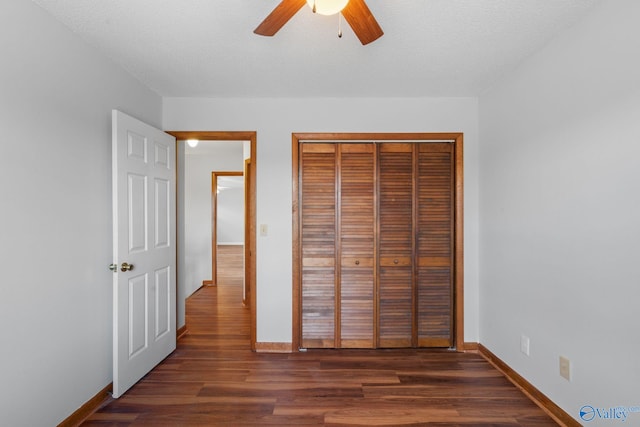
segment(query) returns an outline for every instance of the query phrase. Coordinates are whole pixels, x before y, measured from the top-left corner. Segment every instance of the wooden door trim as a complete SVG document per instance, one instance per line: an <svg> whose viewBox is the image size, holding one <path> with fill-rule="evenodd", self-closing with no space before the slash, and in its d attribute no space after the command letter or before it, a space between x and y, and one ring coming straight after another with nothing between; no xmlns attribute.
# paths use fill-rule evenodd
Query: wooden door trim
<svg viewBox="0 0 640 427"><path fill-rule="evenodd" d="M245 172L239 171L211 171L211 211L212 215L211 222L211 241L212 257L211 261L212 273L212 284L217 286L217 213L218 209L217 204L217 186L218 177L223 176L243 176Z"/></svg>
<svg viewBox="0 0 640 427"><path fill-rule="evenodd" d="M245 248L249 246L249 254L248 267L249 273L245 278L249 283L250 295L256 295L256 260L257 256L256 247L256 218L257 188L256 184L257 156L257 132L253 131L164 131L174 136L178 140L196 139L201 140L239 142L240 141L249 141L250 145L249 181L246 183L249 187L249 203L248 207L249 223L249 227L245 229ZM256 348L256 303L255 298L251 298L250 304L250 342L251 348L254 352Z"/></svg>
<svg viewBox="0 0 640 427"><path fill-rule="evenodd" d="M393 141L453 141L454 146L455 168L454 196L455 204L455 222L454 315L455 319L454 332L454 347L460 351L464 351L464 269L463 202L464 198L463 189L463 133L454 132L450 133L292 133L292 233L293 237L292 246L293 269L292 274L292 347L295 352L300 348L301 332L301 270L300 266L301 256L300 216L301 212L299 204L299 144L304 141L350 142Z"/></svg>
<svg viewBox="0 0 640 427"><path fill-rule="evenodd" d="M341 284L342 276L341 259L342 261L342 245L339 243L342 239L342 217L341 213L342 209L341 196L342 175L340 172L342 168L342 151L336 146L335 153L335 188L334 192L335 198L335 242L334 240L335 256L334 307L334 348L341 348L341 338L342 318L341 314L342 306L342 300L341 296L342 288ZM300 323L303 322L299 315Z"/></svg>
<svg viewBox="0 0 640 427"><path fill-rule="evenodd" d="M244 227L245 233L250 229L251 215L250 217L248 207L250 204L251 198L251 194L247 185L245 183L251 179L251 173L250 168L251 162L251 158L246 158L244 164L243 174L245 178L244 197ZM251 299L251 290L249 286L249 280L246 278L250 276L251 270L248 262L244 262L244 279L243 304L245 307L249 306ZM245 244L244 248L244 261L250 259L251 255L251 251L249 245ZM246 236L245 238L245 242L246 244Z"/></svg>
<svg viewBox="0 0 640 427"><path fill-rule="evenodd" d="M464 221L463 208L464 204L463 183L463 134L460 132L455 140L454 145L455 178L454 183L455 192L454 196L455 200L454 208L455 222L454 226L455 234L455 251L454 260L455 264L454 279L455 301L454 299L455 315L455 344L458 351L464 351Z"/></svg>

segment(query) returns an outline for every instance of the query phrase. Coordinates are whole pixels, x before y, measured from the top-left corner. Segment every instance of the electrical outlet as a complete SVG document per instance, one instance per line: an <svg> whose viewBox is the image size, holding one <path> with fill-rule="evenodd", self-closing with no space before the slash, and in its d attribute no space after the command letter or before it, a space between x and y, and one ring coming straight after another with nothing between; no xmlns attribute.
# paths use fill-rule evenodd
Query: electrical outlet
<svg viewBox="0 0 640 427"><path fill-rule="evenodd" d="M560 356L559 359L559 371L560 375L568 381L572 380L571 379L571 369L570 360L564 356Z"/></svg>
<svg viewBox="0 0 640 427"><path fill-rule="evenodd" d="M260 235L263 236L267 236L268 234L268 228L267 224L260 224Z"/></svg>
<svg viewBox="0 0 640 427"><path fill-rule="evenodd" d="M530 338L524 335L521 335L521 347L520 349L522 353L528 356L530 355Z"/></svg>

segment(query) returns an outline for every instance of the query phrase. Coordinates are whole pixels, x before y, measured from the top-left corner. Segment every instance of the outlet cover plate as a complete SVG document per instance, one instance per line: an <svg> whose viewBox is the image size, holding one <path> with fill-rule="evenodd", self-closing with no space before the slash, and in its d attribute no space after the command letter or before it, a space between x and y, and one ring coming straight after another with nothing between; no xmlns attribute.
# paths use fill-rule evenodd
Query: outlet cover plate
<svg viewBox="0 0 640 427"><path fill-rule="evenodd" d="M564 356L560 356L559 359L559 371L560 375L568 381L571 381L571 369L570 360Z"/></svg>
<svg viewBox="0 0 640 427"><path fill-rule="evenodd" d="M521 352L529 357L530 353L530 340L528 336L522 335L521 336Z"/></svg>

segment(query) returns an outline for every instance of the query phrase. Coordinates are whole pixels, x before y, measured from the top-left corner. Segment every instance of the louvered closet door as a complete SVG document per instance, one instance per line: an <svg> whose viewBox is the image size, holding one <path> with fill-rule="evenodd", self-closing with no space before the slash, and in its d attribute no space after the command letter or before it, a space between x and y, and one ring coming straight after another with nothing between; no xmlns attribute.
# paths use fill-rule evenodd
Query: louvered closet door
<svg viewBox="0 0 640 427"><path fill-rule="evenodd" d="M415 144L393 143L384 143L379 145L379 184L379 223L378 234L379 256L378 276L379 314L378 324L379 336L378 347L386 348L395 347L409 347L413 346L414 290L413 253L414 249L413 188L413 149Z"/></svg>
<svg viewBox="0 0 640 427"><path fill-rule="evenodd" d="M419 145L418 152L418 279L417 283L418 291L418 347L449 347L453 345L453 270L454 204L453 195L454 163L452 145L447 143L428 143Z"/></svg>
<svg viewBox="0 0 640 427"><path fill-rule="evenodd" d="M336 284L336 212L336 144L302 144L300 151L300 163L301 247L302 270L301 285L302 297L301 318L301 345L305 348L335 348Z"/></svg>
<svg viewBox="0 0 640 427"><path fill-rule="evenodd" d="M453 146L449 143L363 143L303 143L300 147L300 158L301 290L301 345L305 348L438 347L453 347L454 165Z"/></svg>
<svg viewBox="0 0 640 427"><path fill-rule="evenodd" d="M339 279L340 311L340 339L339 348L370 348L375 346L374 333L375 320L374 316L375 226L375 148L373 144L345 144L340 144L339 185L340 190L339 203L339 245L341 264Z"/></svg>

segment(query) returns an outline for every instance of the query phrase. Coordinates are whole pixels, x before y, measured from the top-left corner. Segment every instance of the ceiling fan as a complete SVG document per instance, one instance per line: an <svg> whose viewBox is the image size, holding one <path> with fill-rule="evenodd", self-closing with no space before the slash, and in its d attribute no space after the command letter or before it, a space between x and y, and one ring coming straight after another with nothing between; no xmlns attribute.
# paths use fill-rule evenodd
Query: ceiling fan
<svg viewBox="0 0 640 427"><path fill-rule="evenodd" d="M282 0L276 7L262 22L254 31L255 34L266 36L273 36L306 4L312 7L315 12L329 15L336 13L341 13L363 45L373 42L384 34L381 28L373 15L364 0ZM332 5L338 4L338 9L328 9L322 10L326 2Z"/></svg>

